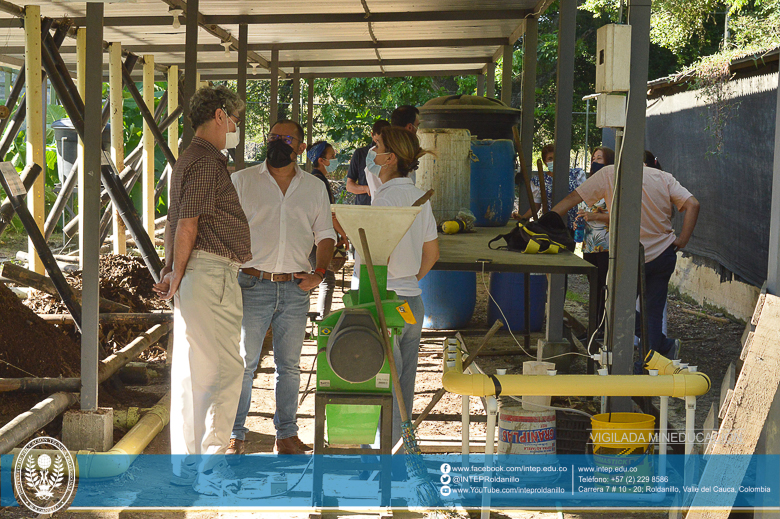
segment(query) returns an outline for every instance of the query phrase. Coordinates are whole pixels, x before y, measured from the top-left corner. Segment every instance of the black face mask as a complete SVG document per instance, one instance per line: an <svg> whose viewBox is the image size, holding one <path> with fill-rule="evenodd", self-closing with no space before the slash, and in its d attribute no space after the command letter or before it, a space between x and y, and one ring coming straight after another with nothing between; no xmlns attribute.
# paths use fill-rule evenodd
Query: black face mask
<svg viewBox="0 0 780 519"><path fill-rule="evenodd" d="M293 162L290 157L294 150L291 146L281 139L273 140L268 144L267 153L267 157L268 165L275 168L282 168L287 166Z"/></svg>
<svg viewBox="0 0 780 519"><path fill-rule="evenodd" d="M595 162L591 164L591 169L590 174L592 175L594 174L605 166L605 164L597 163Z"/></svg>

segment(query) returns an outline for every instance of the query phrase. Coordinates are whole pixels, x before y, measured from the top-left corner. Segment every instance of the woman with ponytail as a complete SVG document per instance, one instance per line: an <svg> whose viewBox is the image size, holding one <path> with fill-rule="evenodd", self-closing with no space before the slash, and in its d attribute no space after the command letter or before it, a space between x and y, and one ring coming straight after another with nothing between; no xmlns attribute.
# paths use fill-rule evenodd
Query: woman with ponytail
<svg viewBox="0 0 780 519"><path fill-rule="evenodd" d="M408 303L417 324L406 324L401 335L397 340L393 352L399 375L401 388L407 410L412 410L420 340L424 315L424 307L418 282L428 273L439 257L436 225L430 202L426 202L410 228L389 257L387 287ZM408 174L418 167L418 160L428 152L420 147L418 137L404 128L385 127L377 139L377 146L369 150L367 157L367 174L373 176L373 185L378 186L372 192L371 206L410 207L417 200L424 195L423 191L415 187ZM394 395L392 443L396 444L401 435L400 416ZM394 479L403 478L403 465L393 464Z"/></svg>

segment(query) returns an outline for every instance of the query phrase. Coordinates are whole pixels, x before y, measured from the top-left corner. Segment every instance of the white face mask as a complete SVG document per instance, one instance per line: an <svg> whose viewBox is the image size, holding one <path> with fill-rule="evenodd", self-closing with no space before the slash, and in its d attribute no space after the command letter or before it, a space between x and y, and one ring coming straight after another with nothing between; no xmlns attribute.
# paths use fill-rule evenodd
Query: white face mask
<svg viewBox="0 0 780 519"><path fill-rule="evenodd" d="M226 134L225 149L231 149L236 148L239 143L240 139L240 132L237 126L230 116L228 114L227 119L229 121L228 126L228 130L231 122L234 127L233 132L229 131Z"/></svg>
<svg viewBox="0 0 780 519"><path fill-rule="evenodd" d="M376 164L375 159L377 155L375 147L372 147L368 152L366 159L366 169L371 173L379 177L381 170L384 165ZM382 155L389 154L387 153L383 153Z"/></svg>
<svg viewBox="0 0 780 519"><path fill-rule="evenodd" d="M548 169L548 171L552 172L553 170L553 168L554 162L552 161L548 162L547 161L546 165Z"/></svg>

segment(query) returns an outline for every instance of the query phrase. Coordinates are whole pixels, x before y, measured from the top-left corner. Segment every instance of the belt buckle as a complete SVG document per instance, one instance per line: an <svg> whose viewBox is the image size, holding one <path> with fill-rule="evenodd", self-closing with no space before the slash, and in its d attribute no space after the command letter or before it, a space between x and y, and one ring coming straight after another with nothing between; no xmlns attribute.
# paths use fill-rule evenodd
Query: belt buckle
<svg viewBox="0 0 780 519"><path fill-rule="evenodd" d="M271 281L274 282L280 282L283 280L281 279L277 280L276 277L277 276L281 277L285 276L285 274L271 273Z"/></svg>

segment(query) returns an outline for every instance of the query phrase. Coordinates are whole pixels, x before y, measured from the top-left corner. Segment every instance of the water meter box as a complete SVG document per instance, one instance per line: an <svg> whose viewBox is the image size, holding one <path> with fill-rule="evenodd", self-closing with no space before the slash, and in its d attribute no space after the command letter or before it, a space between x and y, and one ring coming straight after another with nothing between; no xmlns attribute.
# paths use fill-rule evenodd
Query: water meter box
<svg viewBox="0 0 780 519"><path fill-rule="evenodd" d="M596 80L596 93L628 92L630 84L631 31L630 25L608 24L597 29Z"/></svg>

